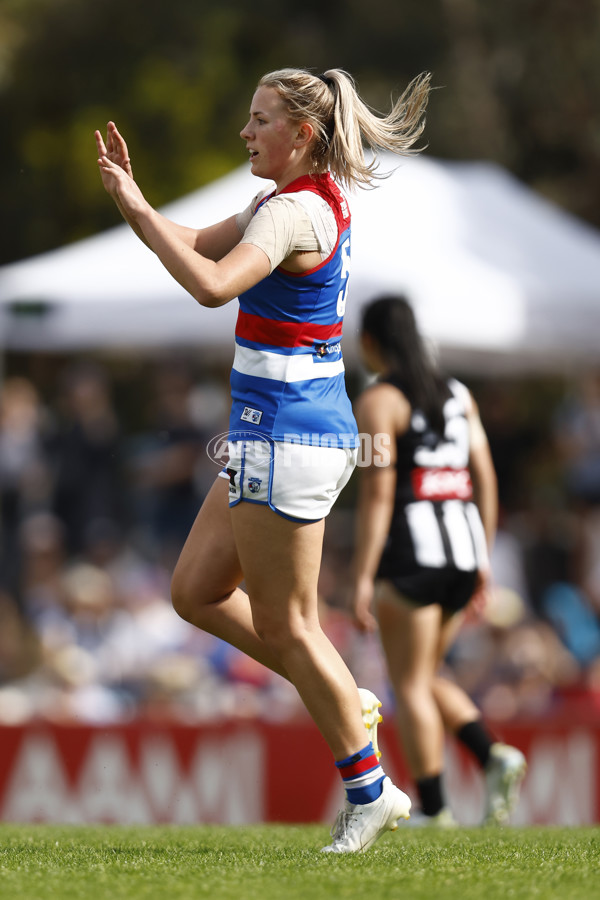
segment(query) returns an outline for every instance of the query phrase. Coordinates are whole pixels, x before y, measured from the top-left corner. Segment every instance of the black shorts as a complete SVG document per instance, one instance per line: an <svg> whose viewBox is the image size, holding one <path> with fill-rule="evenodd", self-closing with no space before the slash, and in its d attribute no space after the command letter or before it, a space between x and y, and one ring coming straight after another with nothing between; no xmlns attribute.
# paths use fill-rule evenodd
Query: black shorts
<svg viewBox="0 0 600 900"><path fill-rule="evenodd" d="M478 574L477 570L468 572L451 568L438 569L434 568L420 568L411 574L385 577L405 599L417 606L425 606L438 603L444 610L456 612L462 609L472 597L476 587Z"/></svg>

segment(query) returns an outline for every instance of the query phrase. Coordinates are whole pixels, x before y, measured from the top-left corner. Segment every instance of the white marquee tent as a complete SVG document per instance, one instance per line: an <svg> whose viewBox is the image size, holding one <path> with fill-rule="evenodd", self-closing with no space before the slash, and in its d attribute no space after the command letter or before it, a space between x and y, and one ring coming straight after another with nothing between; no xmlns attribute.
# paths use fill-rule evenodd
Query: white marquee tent
<svg viewBox="0 0 600 900"><path fill-rule="evenodd" d="M399 161L386 154L381 168L392 173L376 190L358 192L350 197L353 216L352 276L344 332L346 359L354 358L360 306L379 292L404 292L413 304L423 331L438 345L443 361L474 370L556 369L600 362L600 233L539 197L493 163L444 162L423 156ZM154 256L123 224L106 232L66 247L0 268L0 346L5 349L72 349L108 347L184 345L231 354L237 301L217 310L202 309L172 280ZM181 224L203 227L241 209L263 184L245 166L161 210Z"/></svg>

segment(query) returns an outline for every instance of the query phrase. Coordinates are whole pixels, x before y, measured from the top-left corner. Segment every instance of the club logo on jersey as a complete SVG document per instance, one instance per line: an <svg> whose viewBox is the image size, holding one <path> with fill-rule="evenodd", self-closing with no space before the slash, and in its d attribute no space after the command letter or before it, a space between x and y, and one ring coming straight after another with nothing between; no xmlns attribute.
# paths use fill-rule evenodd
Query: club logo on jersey
<svg viewBox="0 0 600 900"><path fill-rule="evenodd" d="M262 483L262 479L255 477L250 477L248 480L248 488L251 493L255 494L259 492Z"/></svg>
<svg viewBox="0 0 600 900"><path fill-rule="evenodd" d="M244 407L244 409L240 417L244 421L249 422L256 425L260 423L262 418L263 412L259 410L248 407Z"/></svg>

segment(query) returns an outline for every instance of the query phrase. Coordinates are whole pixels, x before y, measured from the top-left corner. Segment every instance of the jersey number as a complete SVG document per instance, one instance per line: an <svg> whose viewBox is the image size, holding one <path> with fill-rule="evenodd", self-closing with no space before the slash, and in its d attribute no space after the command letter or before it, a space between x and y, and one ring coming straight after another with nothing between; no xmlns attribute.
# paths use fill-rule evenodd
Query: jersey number
<svg viewBox="0 0 600 900"><path fill-rule="evenodd" d="M343 317L345 313L350 270L350 240L348 237L341 247L342 265L341 277L344 281L343 286L338 295L336 311L339 318Z"/></svg>
<svg viewBox="0 0 600 900"><path fill-rule="evenodd" d="M419 446L416 451L414 457L416 465L424 467L447 468L459 468L468 466L469 456L469 424L458 405L456 399L452 397L446 401L444 408L445 428L444 439L438 446L432 449L424 446Z"/></svg>

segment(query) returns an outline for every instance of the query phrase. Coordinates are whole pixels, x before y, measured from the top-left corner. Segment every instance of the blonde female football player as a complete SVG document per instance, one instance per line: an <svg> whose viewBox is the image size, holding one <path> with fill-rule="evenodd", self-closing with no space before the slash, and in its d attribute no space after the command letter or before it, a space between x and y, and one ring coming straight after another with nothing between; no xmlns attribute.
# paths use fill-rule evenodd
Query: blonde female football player
<svg viewBox="0 0 600 900"><path fill-rule="evenodd" d="M248 122L241 131L253 174L274 183L239 214L201 230L182 227L164 218L148 204L133 177L126 144L113 123L108 124L106 140L96 131L102 183L135 233L152 249L169 272L202 307L218 307L238 297L240 306L231 379L232 401L227 469L214 482L181 553L172 581L173 603L180 616L235 646L292 681L331 750L346 789L346 805L338 817L331 845L323 849L341 853L368 849L379 836L409 814L410 800L386 778L365 732L357 688L348 669L321 629L317 609L317 588L325 518L351 474L356 458L357 429L346 392L340 341L348 286L350 247L350 210L340 187L367 186L376 178L375 163L366 161L362 145L409 154L423 129L430 77L426 74L414 80L387 116L376 115L363 104L348 73L335 68L320 76L294 68L265 74L253 95ZM310 759L303 777L310 779Z"/></svg>
<svg viewBox="0 0 600 900"><path fill-rule="evenodd" d="M486 794L485 821L503 823L517 800L518 789L526 768L522 752L492 740L477 708L461 688L438 673L442 657L460 623L462 612L475 595L486 592L489 577L488 550L494 539L497 515L496 477L489 448L474 399L463 384L441 376L424 347L409 303L403 297L383 296L370 303L363 312L361 343L365 365L379 376L377 382L362 393L354 406L360 431L387 448L387 453L361 472L357 513L353 608L358 626L366 631L378 627L396 702L397 722L404 752L421 804L420 822L444 827L456 823L445 802L442 783L444 729L452 733L474 754L485 774Z"/></svg>

